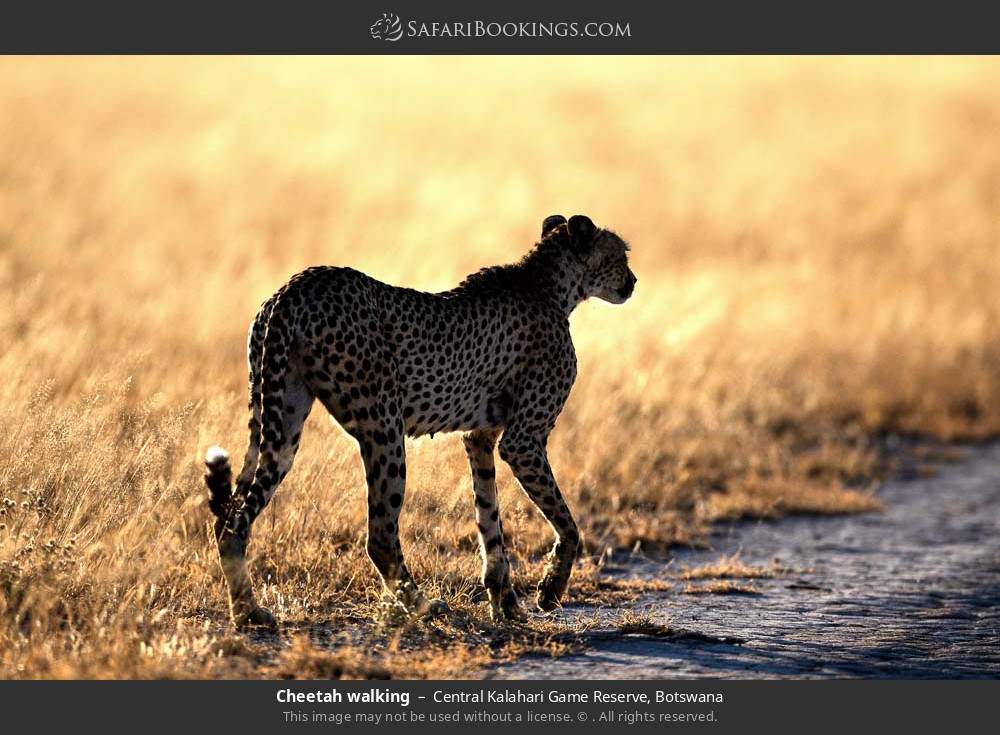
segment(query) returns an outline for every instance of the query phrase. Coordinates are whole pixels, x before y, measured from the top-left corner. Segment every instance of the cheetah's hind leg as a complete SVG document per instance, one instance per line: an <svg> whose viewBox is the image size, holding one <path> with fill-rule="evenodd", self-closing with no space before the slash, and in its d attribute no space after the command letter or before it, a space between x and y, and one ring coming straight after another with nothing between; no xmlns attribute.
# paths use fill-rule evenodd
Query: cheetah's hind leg
<svg viewBox="0 0 1000 735"><path fill-rule="evenodd" d="M399 539L399 520L405 494L406 469L403 418L390 409L397 404L386 397L386 392L373 385L366 397L353 397L334 383L316 383L314 390L331 415L358 443L364 467L368 493L368 534L366 546L367 553L391 598L392 607L411 616L432 617L448 612L448 606L442 599L427 599L419 589L406 566ZM373 421L372 416L381 417Z"/></svg>
<svg viewBox="0 0 1000 735"><path fill-rule="evenodd" d="M404 501L406 469L402 418L383 423L380 428L365 428L356 432L364 465L368 489L368 526L367 553L396 605L411 615L427 618L447 612L447 606L443 600L426 598L413 579L405 563L399 537L399 518Z"/></svg>

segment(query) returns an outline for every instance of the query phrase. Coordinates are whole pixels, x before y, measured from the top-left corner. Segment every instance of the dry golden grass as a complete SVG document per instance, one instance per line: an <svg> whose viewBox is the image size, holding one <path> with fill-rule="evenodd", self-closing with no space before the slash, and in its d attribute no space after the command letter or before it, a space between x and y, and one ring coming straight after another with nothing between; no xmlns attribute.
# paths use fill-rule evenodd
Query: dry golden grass
<svg viewBox="0 0 1000 735"><path fill-rule="evenodd" d="M688 583L682 590L682 594L694 594L703 595L710 594L733 595L750 595L754 596L762 593L754 586L740 583L729 580L719 580L701 584Z"/></svg>
<svg viewBox="0 0 1000 735"><path fill-rule="evenodd" d="M550 444L552 462L592 550L689 542L716 518L871 509L870 485L881 471L877 439L886 432L917 432L947 439L985 437L1000 429L1000 144L1000 63L991 59L534 59L1 59L0 67L0 319L0 677L99 677L454 674L527 647L565 645L543 622L515 632L490 627L474 578L478 572L467 467L458 441L445 437L412 442L403 541L416 576L466 617L407 630L380 616L379 587L363 554L363 481L353 444L316 409L291 476L256 526L251 551L259 598L293 626L339 631L333 640L250 640L226 631L224 595L200 481L200 457L216 441L239 455L245 445L244 331L258 304L293 272L316 263L349 264L384 280L431 290L448 288L470 270L521 256L547 214L586 212L631 240L639 288L627 306L584 304L572 318L581 376ZM535 580L548 531L502 469L498 476L519 586Z"/></svg>
<svg viewBox="0 0 1000 735"><path fill-rule="evenodd" d="M683 580L728 579L753 579L770 578L784 571L778 564L774 563L766 567L750 565L742 561L739 554L734 555L721 557L717 562L683 569L678 576Z"/></svg>

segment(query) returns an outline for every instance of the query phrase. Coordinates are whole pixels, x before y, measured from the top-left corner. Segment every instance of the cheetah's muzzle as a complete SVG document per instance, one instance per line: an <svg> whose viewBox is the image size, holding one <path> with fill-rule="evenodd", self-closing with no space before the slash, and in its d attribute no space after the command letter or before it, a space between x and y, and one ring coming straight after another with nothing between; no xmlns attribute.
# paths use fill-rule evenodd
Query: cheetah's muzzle
<svg viewBox="0 0 1000 735"><path fill-rule="evenodd" d="M618 289L618 295L624 300L625 300L631 297L634 291L635 285L638 280L633 273L629 270L626 285Z"/></svg>

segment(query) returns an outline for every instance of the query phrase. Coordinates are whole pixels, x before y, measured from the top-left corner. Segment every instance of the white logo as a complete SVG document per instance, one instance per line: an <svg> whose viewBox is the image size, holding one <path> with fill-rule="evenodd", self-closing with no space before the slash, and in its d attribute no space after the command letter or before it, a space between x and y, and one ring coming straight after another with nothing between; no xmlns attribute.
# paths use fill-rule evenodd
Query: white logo
<svg viewBox="0 0 1000 735"><path fill-rule="evenodd" d="M391 13L383 13L381 18L369 28L372 38L376 40L393 41L399 40L403 34L403 30L401 21L398 15Z"/></svg>

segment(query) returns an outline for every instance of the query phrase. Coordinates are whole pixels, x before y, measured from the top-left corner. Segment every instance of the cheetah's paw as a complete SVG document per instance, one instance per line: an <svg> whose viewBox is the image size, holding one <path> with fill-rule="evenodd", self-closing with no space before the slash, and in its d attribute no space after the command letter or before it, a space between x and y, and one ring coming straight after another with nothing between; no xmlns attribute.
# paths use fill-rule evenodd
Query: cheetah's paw
<svg viewBox="0 0 1000 735"><path fill-rule="evenodd" d="M444 600L439 598L424 599L415 609L415 613L424 619L430 619L446 615L451 612L450 608Z"/></svg>
<svg viewBox="0 0 1000 735"><path fill-rule="evenodd" d="M516 595L513 590L509 590L503 596L499 602L495 602L491 597L490 618L496 625L504 622L513 623L523 623L527 622L528 618Z"/></svg>
<svg viewBox="0 0 1000 735"><path fill-rule="evenodd" d="M237 628L244 631L276 631L278 627L277 620L270 611L265 608L259 606L244 615L236 622Z"/></svg>

